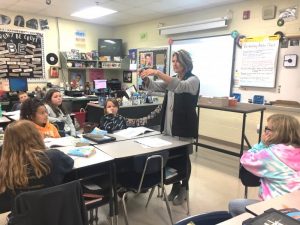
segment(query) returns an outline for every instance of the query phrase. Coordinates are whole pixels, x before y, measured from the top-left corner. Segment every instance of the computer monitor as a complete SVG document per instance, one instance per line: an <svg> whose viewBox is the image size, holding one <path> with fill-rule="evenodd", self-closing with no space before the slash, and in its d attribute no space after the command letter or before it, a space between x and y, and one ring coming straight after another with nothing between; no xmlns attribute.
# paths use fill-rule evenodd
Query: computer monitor
<svg viewBox="0 0 300 225"><path fill-rule="evenodd" d="M94 89L98 90L101 89L106 89L107 87L107 80L94 80Z"/></svg>
<svg viewBox="0 0 300 225"><path fill-rule="evenodd" d="M23 91L25 91L23 92L28 91L28 85L27 78L21 77L10 77L9 79L9 83L10 91L12 92Z"/></svg>

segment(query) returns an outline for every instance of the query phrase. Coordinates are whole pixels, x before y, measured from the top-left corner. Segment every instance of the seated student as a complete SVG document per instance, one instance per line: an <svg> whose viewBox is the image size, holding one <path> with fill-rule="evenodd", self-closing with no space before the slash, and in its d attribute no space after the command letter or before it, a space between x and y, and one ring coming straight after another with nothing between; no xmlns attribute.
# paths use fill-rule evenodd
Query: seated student
<svg viewBox="0 0 300 225"><path fill-rule="evenodd" d="M35 89L35 97L41 100L43 100L46 94L46 92L43 88L42 90L41 87L37 86Z"/></svg>
<svg viewBox="0 0 300 225"><path fill-rule="evenodd" d="M60 151L55 149L47 150L42 138L42 137L35 127L33 122L25 120L19 120L8 125L5 131L5 136L0 161L0 175L1 179L0 186L0 213L6 212L11 210L14 197L21 192L39 189L57 185L62 183L65 174L72 170L74 162L72 158Z"/></svg>
<svg viewBox="0 0 300 225"><path fill-rule="evenodd" d="M62 105L62 97L60 91L59 91L55 89L50 89L46 94L44 101L48 112L49 117L48 117L50 122L64 122L64 131L68 134L73 135L71 136L76 136L76 131L70 115L66 113L66 112Z"/></svg>
<svg viewBox="0 0 300 225"><path fill-rule="evenodd" d="M19 92L18 95L19 102L15 103L12 108L11 111L15 111L20 110L22 103L29 98L27 93L25 92Z"/></svg>
<svg viewBox="0 0 300 225"><path fill-rule="evenodd" d="M125 129L127 128L126 121L124 117L118 114L119 106L119 104L117 100L113 98L110 98L109 100L108 98L104 105L104 116L101 118L100 123L100 129L108 131L110 133L117 130Z"/></svg>
<svg viewBox="0 0 300 225"><path fill-rule="evenodd" d="M35 123L35 126L38 130L43 138L59 138L60 136L56 127L48 121L48 114L47 110L45 106L41 101L36 98L32 98L34 99L27 99L22 105L20 112L20 119L30 120L31 121Z"/></svg>
<svg viewBox="0 0 300 225"><path fill-rule="evenodd" d="M244 168L260 178L261 184L259 188L259 198L262 200L266 200L288 193L298 190L300 190L300 125L298 120L292 116L281 114L273 114L267 120L267 126L265 127L265 131L262 136L262 141L258 144L254 145L253 148L245 152L242 156L240 161ZM236 216L244 212L246 206L257 202L260 200L242 199L231 200L229 204L229 210L232 216Z"/></svg>

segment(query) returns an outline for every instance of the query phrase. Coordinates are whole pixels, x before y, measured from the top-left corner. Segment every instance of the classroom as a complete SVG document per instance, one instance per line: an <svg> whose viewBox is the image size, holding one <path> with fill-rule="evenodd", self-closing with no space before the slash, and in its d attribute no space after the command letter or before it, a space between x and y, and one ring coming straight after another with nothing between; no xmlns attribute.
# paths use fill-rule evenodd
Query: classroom
<svg viewBox="0 0 300 225"><path fill-rule="evenodd" d="M197 117L197 136L194 143L187 146L172 139L161 139L167 142L172 142L172 148L183 146L187 149L192 146L194 152L189 155L192 166L191 175L188 186L188 204L174 205L170 202L173 224L188 216L217 211L227 211L229 202L234 199L244 198L245 187L239 178L240 158L244 151L260 141L264 128L268 126L267 118L273 114L284 114L293 116L300 122L300 71L299 66L300 44L300 27L299 10L300 0L232 0L210 1L142 0L138 1L126 0L74 1L40 0L0 0L0 134L14 118L14 114L7 114L19 100L18 91L26 91L30 98L38 96L42 99L50 88L58 89L63 97L62 103L77 125L77 130L82 131L84 123L92 126L105 116L104 103L108 96L117 97L121 103L119 114L126 118L127 126L155 128L156 132L160 130L165 92L147 92L143 87L143 81L138 73L139 68L144 73L153 69L158 72L172 76L176 74L172 65L172 54L184 48L192 56L193 68L192 72L200 81L200 90L196 109ZM129 195L127 205L129 224L170 224L169 214L166 209L165 202L158 198L156 189L149 204L145 207L150 191L139 195ZM99 217L95 224L128 224L124 221L125 213L121 201L113 190L110 203L97 208ZM117 138L115 142L94 146L117 161L127 157L134 157L133 150L114 155L112 149L119 148L118 141L124 141L124 149L138 142ZM88 19L70 16L76 11L90 6L101 6L118 12L98 18ZM258 186L247 188L249 199L258 199ZM249 213L238 221L227 224L242 224L243 220L250 218ZM0 225L5 224L5 217L0 215ZM172 185L165 185L167 194L171 191ZM236 108L228 107L229 103L238 104ZM145 148L140 151L148 154L151 150ZM111 215L117 215L112 222L108 220ZM163 148L171 153L171 146ZM300 205L291 205L300 210Z"/></svg>

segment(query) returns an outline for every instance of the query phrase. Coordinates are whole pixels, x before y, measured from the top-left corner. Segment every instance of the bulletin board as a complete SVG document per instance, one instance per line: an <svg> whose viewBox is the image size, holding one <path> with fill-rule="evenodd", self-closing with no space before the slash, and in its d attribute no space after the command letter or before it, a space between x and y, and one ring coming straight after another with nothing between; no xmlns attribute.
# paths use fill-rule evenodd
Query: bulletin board
<svg viewBox="0 0 300 225"><path fill-rule="evenodd" d="M271 88L275 87L277 69L277 65L279 46L279 36L276 35L272 36L263 36L259 37L245 38L242 42L242 56L241 63L240 82L240 86L260 87Z"/></svg>
<svg viewBox="0 0 300 225"><path fill-rule="evenodd" d="M278 55L277 66L276 83L274 88L255 87L247 86L241 86L240 83L241 59L242 59L242 49L238 48L236 52L235 68L234 83L233 92L241 94L241 100L246 103L249 99L253 99L253 95L262 95L267 102L279 100L296 101L300 103L300 96L299 92L300 88L300 82L299 63L293 67L288 67L284 66L285 60L285 56L289 55L293 55L300 56L300 36L299 38L291 39L290 38L285 42L279 43L279 51ZM294 40L297 40L296 44Z"/></svg>
<svg viewBox="0 0 300 225"><path fill-rule="evenodd" d="M44 78L44 38L42 33L34 32L23 31L9 30L0 29L0 78L18 77L37 78Z"/></svg>
<svg viewBox="0 0 300 225"><path fill-rule="evenodd" d="M168 47L164 47L162 48L140 49L138 49L138 68L151 68L159 70L164 73L168 73Z"/></svg>

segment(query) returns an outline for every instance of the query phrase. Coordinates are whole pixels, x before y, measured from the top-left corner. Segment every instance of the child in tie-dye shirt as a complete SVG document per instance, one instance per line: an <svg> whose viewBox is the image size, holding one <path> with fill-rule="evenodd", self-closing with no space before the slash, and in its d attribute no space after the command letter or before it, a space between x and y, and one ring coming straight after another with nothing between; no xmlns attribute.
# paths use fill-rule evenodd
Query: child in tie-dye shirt
<svg viewBox="0 0 300 225"><path fill-rule="evenodd" d="M259 196L261 200L266 200L288 193L298 190L300 190L300 125L298 120L292 116L281 114L274 114L267 119L267 125L263 134L261 143L257 144L251 149L243 154L240 161L244 168L250 172L261 178L261 184L259 188ZM229 211L234 216L244 212L246 206L255 202L255 200L247 199L238 199L230 202L229 205Z"/></svg>

